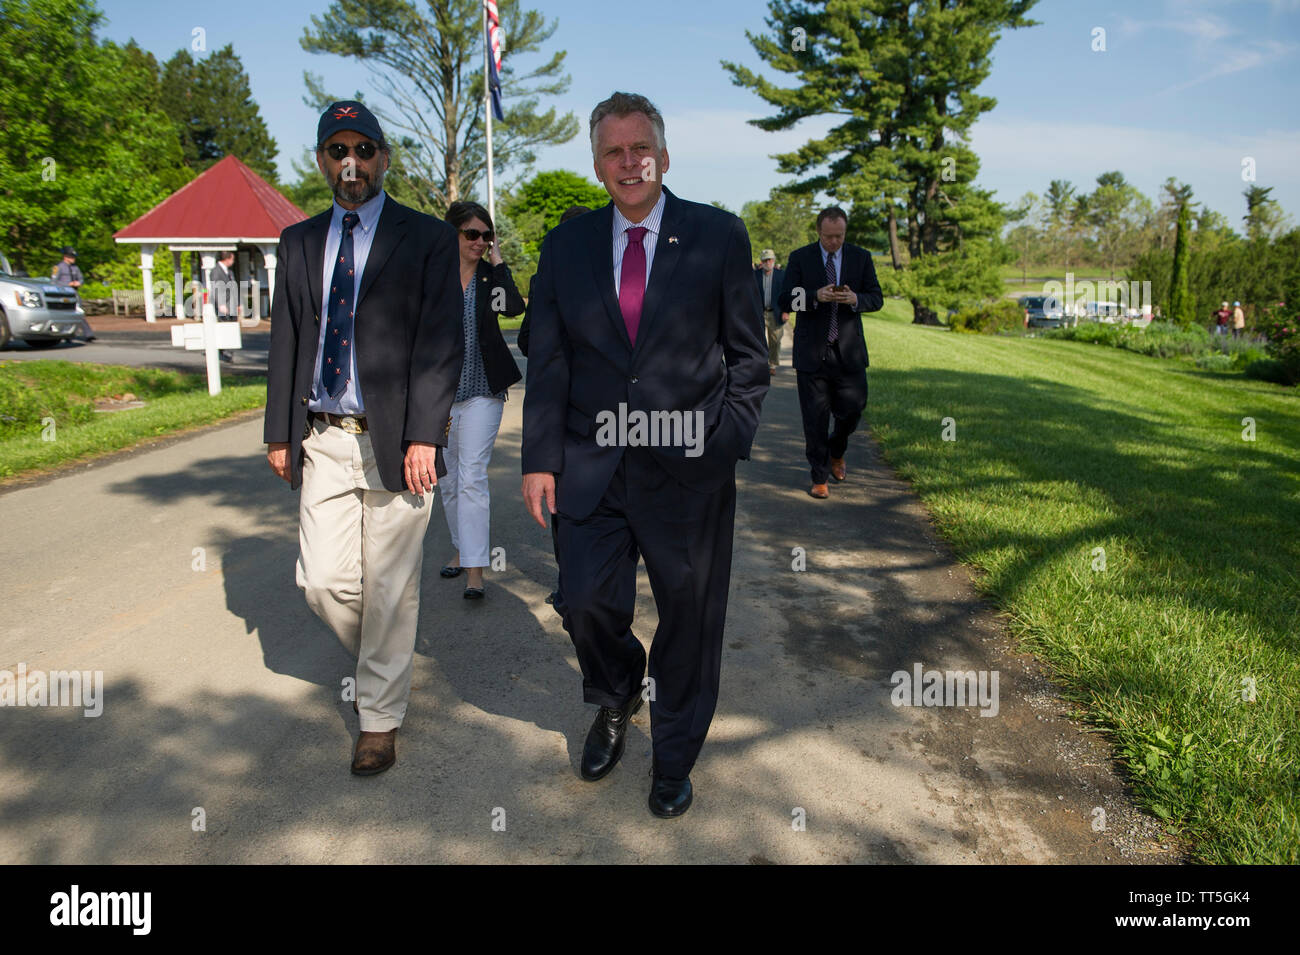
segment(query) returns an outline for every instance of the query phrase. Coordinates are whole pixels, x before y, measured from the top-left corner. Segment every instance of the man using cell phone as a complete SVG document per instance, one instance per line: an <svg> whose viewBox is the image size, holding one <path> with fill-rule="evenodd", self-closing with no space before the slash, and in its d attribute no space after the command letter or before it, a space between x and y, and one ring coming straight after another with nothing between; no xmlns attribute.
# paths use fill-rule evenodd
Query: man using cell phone
<svg viewBox="0 0 1300 955"><path fill-rule="evenodd" d="M793 363L796 370L807 455L811 470L810 496L821 500L829 497L828 480L843 481L847 475L845 457L848 439L857 426L867 401L866 367L870 364L859 313L880 310L884 301L868 250L845 242L848 215L838 207L825 208L817 216L818 241L793 252L788 260L779 309L798 313L794 333Z"/></svg>

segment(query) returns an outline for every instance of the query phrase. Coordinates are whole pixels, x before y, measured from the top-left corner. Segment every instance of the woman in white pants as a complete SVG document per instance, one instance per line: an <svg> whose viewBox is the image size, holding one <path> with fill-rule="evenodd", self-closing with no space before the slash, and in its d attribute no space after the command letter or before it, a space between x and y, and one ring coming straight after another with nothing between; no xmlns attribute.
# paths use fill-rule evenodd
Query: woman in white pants
<svg viewBox="0 0 1300 955"><path fill-rule="evenodd" d="M522 378L499 327L498 314L513 316L524 313L525 304L496 246L491 218L481 204L457 201L448 208L447 221L458 230L460 273L463 295L464 364L453 406L444 457L447 473L438 484L456 558L439 572L446 579L467 572L465 599L483 598L483 571L490 559L490 503L488 469L509 386Z"/></svg>

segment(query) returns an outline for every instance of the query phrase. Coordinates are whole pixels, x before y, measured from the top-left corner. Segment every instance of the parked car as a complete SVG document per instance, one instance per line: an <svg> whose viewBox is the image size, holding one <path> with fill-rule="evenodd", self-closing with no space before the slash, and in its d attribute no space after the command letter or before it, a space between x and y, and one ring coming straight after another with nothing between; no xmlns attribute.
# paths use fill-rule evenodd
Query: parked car
<svg viewBox="0 0 1300 955"><path fill-rule="evenodd" d="M1030 327L1060 328L1065 322L1065 313L1060 303L1054 296L1043 296L1022 296L1017 300L1025 312L1026 324Z"/></svg>
<svg viewBox="0 0 1300 955"><path fill-rule="evenodd" d="M1123 321L1124 308L1118 302L1098 301L1089 301L1084 305L1083 316L1086 320L1112 324Z"/></svg>
<svg viewBox="0 0 1300 955"><path fill-rule="evenodd" d="M21 339L34 348L49 348L72 339L86 327L84 312L74 289L55 285L51 281L15 275L6 257L0 252L0 348L6 347L11 339Z"/></svg>

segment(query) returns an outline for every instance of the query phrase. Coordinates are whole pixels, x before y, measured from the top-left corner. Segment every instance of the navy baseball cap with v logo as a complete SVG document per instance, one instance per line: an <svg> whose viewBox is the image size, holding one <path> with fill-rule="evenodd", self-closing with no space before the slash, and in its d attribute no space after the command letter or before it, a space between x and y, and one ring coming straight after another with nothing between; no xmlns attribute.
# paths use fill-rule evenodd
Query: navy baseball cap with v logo
<svg viewBox="0 0 1300 955"><path fill-rule="evenodd" d="M324 112L319 121L317 139L318 146L324 143L336 133L342 130L351 130L366 136L382 146L385 141L378 120L364 105L356 101L342 101L331 104Z"/></svg>

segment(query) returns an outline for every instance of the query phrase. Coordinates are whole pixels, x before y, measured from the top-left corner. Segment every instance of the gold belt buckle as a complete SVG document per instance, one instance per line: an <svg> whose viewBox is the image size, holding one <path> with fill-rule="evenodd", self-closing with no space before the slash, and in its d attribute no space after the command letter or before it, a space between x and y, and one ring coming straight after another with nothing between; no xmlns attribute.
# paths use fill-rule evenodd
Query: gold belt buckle
<svg viewBox="0 0 1300 955"><path fill-rule="evenodd" d="M339 422L339 426L346 432L352 434L359 434L363 433L363 429L360 423L356 417L350 415L340 417Z"/></svg>

